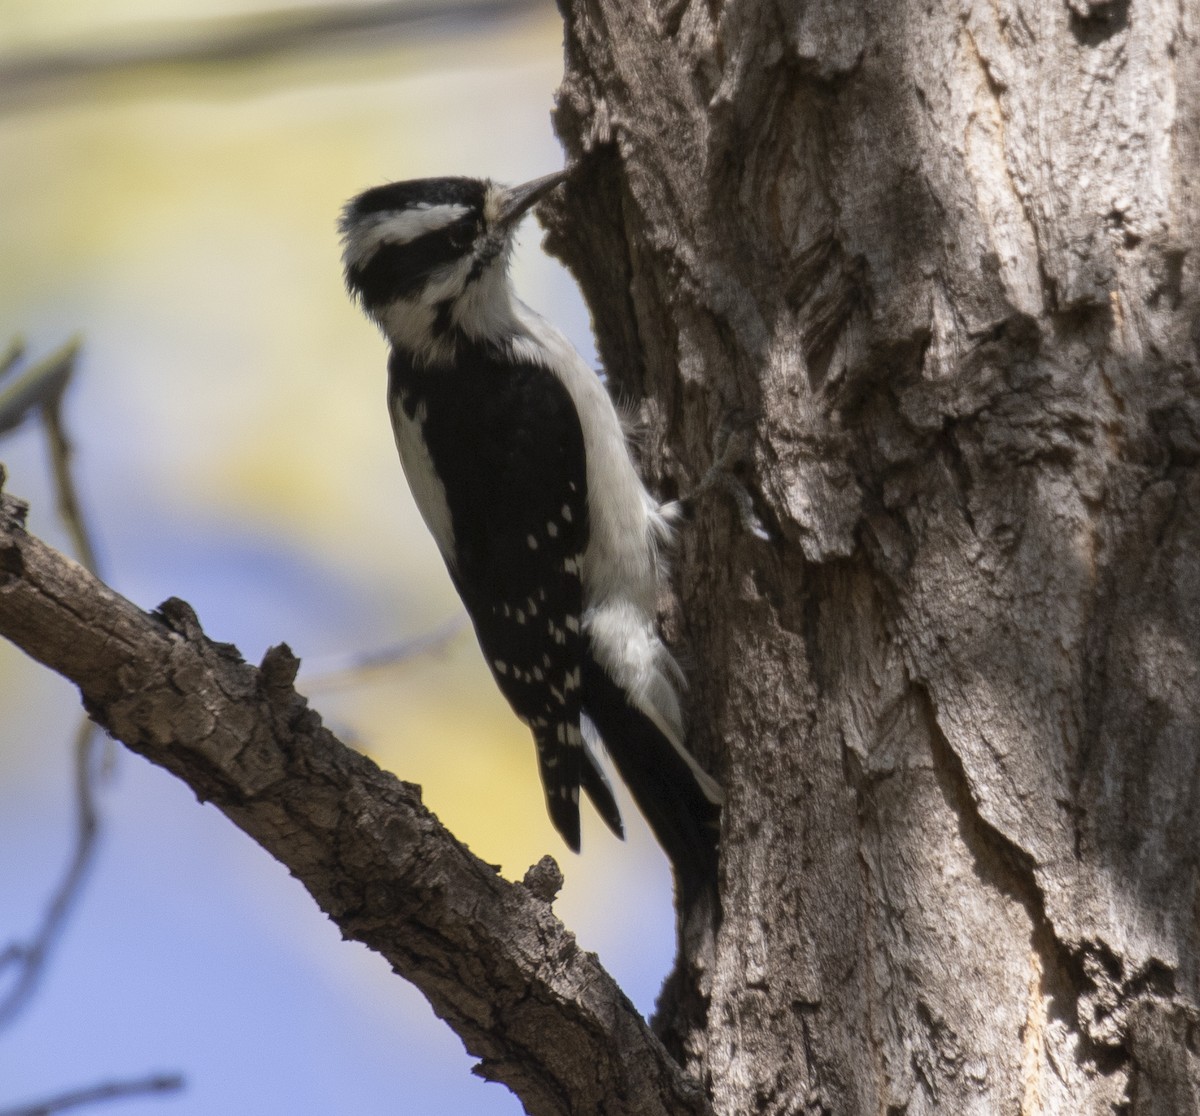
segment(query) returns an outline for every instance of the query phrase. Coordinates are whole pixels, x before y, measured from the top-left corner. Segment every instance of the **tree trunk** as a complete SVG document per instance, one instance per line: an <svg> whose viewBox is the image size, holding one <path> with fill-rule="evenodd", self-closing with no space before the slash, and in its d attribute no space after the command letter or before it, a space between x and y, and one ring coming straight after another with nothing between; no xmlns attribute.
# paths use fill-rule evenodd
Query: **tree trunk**
<svg viewBox="0 0 1200 1116"><path fill-rule="evenodd" d="M581 169L555 219L552 243L583 283L609 376L643 404L647 469L665 492L692 493L725 449L744 500L702 496L676 555L679 606L668 621L692 674L692 745L727 786L722 865L724 918L710 954L689 959L709 1006L703 1027L684 1000L665 1002L661 1028L675 1033L722 1114L1183 1114L1200 1111L1200 891L1200 478L1200 294L1195 247L1200 197L1200 55L1195 5L1157 0L963 0L957 5L888 0L645 4L644 0L571 0L557 128Z"/></svg>

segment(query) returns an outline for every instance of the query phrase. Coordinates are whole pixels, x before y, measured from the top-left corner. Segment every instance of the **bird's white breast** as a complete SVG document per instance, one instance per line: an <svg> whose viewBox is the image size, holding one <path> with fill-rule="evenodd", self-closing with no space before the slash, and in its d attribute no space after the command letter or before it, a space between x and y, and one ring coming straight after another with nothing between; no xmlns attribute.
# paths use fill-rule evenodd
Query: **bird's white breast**
<svg viewBox="0 0 1200 1116"><path fill-rule="evenodd" d="M592 607L609 598L620 597L651 617L655 610L659 577L657 546L671 533L656 501L647 493L633 465L621 421L603 382L559 331L519 301L515 306L521 329L513 339L514 356L538 362L556 375L570 394L580 420L587 459L589 542L584 558L583 574L586 606Z"/></svg>

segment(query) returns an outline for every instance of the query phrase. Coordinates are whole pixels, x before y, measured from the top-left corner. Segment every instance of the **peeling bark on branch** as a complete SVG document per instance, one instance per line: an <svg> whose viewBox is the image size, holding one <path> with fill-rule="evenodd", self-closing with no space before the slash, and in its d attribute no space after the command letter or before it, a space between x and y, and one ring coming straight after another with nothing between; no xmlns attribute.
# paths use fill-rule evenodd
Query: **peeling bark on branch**
<svg viewBox="0 0 1200 1116"><path fill-rule="evenodd" d="M206 639L189 605L173 599L149 615L23 530L23 506L0 491L0 634L79 686L89 715L132 749L181 778L290 869L345 935L368 944L418 987L481 1063L477 1073L510 1086L533 1116L581 1113L702 1116L710 1111L700 1090L686 1079L594 956L581 950L550 909L552 866L538 865L529 886L507 882L455 840L421 804L419 788L400 781L336 740L292 686L298 663L285 646L270 649L259 669L244 663L233 647Z"/></svg>

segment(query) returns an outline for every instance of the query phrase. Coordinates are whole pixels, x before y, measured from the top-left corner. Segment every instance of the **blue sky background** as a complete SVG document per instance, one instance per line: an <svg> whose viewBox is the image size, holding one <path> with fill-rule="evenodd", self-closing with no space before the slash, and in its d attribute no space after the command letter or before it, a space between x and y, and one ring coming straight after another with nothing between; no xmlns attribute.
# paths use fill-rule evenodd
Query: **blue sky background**
<svg viewBox="0 0 1200 1116"><path fill-rule="evenodd" d="M145 609L174 594L192 602L210 636L235 643L254 662L270 644L287 640L310 668L431 630L460 608L406 490L383 409L385 346L342 293L334 222L341 202L369 184L426 174L471 173L520 182L562 165L548 116L561 70L560 23L549 4L544 16L452 39L389 40L357 54L250 67L211 76L108 83L56 104L0 115L0 336L21 334L34 357L81 333L85 348L66 408L86 510L106 579ZM171 777L119 748L100 796L104 826L95 869L34 1001L0 1036L0 1108L102 1081L179 1070L188 1081L181 1095L104 1104L104 1114L520 1113L504 1088L475 1081L459 1041L381 959L341 937L287 872ZM592 814L585 817L583 857L568 853L545 818L529 736L506 710L466 630L439 653L310 694L329 725L400 776L424 785L426 801L474 850L515 878L547 851L559 858L568 879L556 910L648 1013L673 950L669 871L626 798L629 840L615 842ZM30 933L67 860L73 828L71 743L79 707L75 691L5 645L0 652L0 946ZM143 18L164 19L162 5L111 0L0 0L7 50L138 34ZM540 231L527 222L513 272L523 298L562 324L592 359L587 313L569 277L539 251ZM32 425L0 441L10 491L32 502L31 526L58 546L67 542L55 518L41 432ZM245 4L173 4L171 19L229 13Z"/></svg>

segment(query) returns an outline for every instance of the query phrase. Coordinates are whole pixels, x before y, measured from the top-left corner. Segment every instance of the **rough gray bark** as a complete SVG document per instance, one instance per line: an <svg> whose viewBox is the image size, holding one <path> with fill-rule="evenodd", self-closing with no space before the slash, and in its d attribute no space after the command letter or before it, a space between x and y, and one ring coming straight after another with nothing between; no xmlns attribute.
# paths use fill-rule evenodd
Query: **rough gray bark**
<svg viewBox="0 0 1200 1116"><path fill-rule="evenodd" d="M709 1014L671 1020L721 1113L1183 1114L1200 1111L1200 476L1200 294L1196 237L1200 198L1200 54L1196 5L1165 0L1048 0L701 2L565 0L567 66L556 125L579 171L554 217L552 244L582 280L609 375L644 404L649 470L666 492L694 489L723 445L746 445L738 473L772 539L749 532L732 501L706 499L681 539L673 627L692 669L692 743L728 788L723 845L724 920L712 956L690 959Z"/></svg>
<svg viewBox="0 0 1200 1116"><path fill-rule="evenodd" d="M509 883L455 840L421 804L420 788L402 782L336 740L291 686L299 664L285 646L272 648L257 669L243 662L234 648L207 640L188 605L173 599L149 615L23 530L24 506L0 491L0 634L78 685L90 716L126 745L184 780L202 801L210 801L291 871L346 936L365 942L419 989L481 1061L475 1072L508 1085L534 1116L592 1112L615 1116L703 1116L711 1111L700 1089L685 1078L619 988L553 915L550 904L563 878L549 857L531 869L523 884Z"/></svg>

